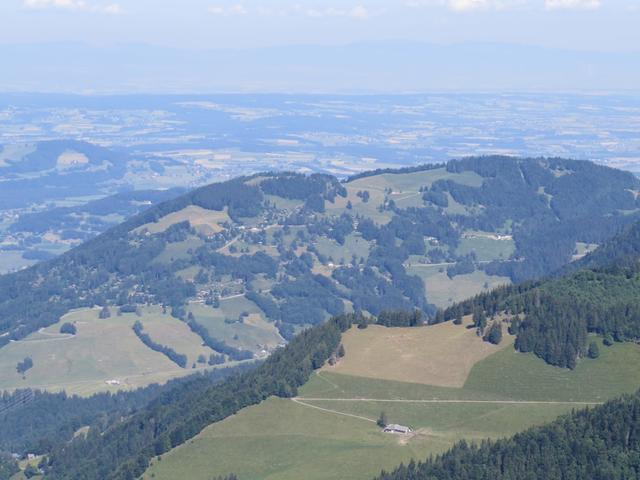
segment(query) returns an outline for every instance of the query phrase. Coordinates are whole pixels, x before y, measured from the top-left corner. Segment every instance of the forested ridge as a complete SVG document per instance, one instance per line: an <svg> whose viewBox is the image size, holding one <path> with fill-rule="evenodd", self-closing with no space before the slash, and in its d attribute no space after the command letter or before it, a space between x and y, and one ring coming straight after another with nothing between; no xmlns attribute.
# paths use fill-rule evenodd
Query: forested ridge
<svg viewBox="0 0 640 480"><path fill-rule="evenodd" d="M214 290L217 279L227 276L242 283L245 293L259 300L266 316L277 324L282 336L290 339L296 323L314 324L340 312L345 300L377 316L382 310L418 308L428 315L435 313L419 277L408 273L405 265L412 256L423 256L427 262L453 262L447 270L450 278L482 268L487 274L508 276L515 281L547 275L569 262L577 242L603 243L618 230L638 218L640 204L632 192L640 189L640 182L630 174L587 162L558 159L518 159L503 157L480 157L451 161L444 165L416 167L358 175L342 183L330 175L262 174L207 186L157 205L58 258L0 278L0 346L53 323L71 309L81 307L163 304L184 320L186 303L201 289ZM390 218L389 223L379 223L350 209L350 205L329 215L327 208L346 195L347 186L377 175L415 175L439 171L449 176L422 188L422 205L399 208L389 192L378 209ZM511 257L481 265L474 256L455 253L464 230L496 232L510 228L516 248ZM230 219L216 235L201 235L185 221L156 234L142 234L135 230L189 206L227 213ZM341 260L328 258L315 245L322 236L342 246L349 235L359 235L370 244L368 256ZM255 245L273 245L277 251L272 254L242 252L234 257L220 252L220 248L239 237ZM187 256L163 263L156 260L170 245L198 238L205 244L191 250ZM252 292L252 281L262 274L275 283L272 292ZM203 271L194 281L184 279L176 273L193 266ZM275 206L272 197L303 202L292 210ZM455 174L473 175L482 182L478 187L457 182ZM310 271L319 264L333 267L329 280ZM448 197L469 211L464 214L447 211ZM261 222L257 232L243 230L246 218ZM426 249L424 238L433 238L439 247ZM288 230L298 229L296 238L285 241ZM264 226L278 226L270 239ZM369 198L368 190L357 191L362 201ZM299 313L306 312L304 323Z"/></svg>
<svg viewBox="0 0 640 480"><path fill-rule="evenodd" d="M471 444L462 441L446 453L422 462L412 462L407 465L402 465L392 472L383 472L376 480L530 480L637 479L640 475L640 392L614 400L592 409L581 410L560 418L546 426L533 428L508 439Z"/></svg>

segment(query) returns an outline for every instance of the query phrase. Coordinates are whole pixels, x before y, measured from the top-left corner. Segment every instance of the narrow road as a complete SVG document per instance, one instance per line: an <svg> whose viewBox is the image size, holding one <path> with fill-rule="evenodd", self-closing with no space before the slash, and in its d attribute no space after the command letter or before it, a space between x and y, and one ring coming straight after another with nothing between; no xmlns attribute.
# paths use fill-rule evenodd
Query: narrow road
<svg viewBox="0 0 640 480"><path fill-rule="evenodd" d="M534 401L502 400L422 400L390 399L354 398L330 398L308 397L295 397L290 399L296 404L311 408L327 413L349 417L373 423L378 423L375 419L321 407L305 402L314 401L356 402L406 403L411 404L497 404L512 405L516 404L528 405L532 404L551 405L564 405L591 406L600 405L604 402L587 402L565 401Z"/></svg>
<svg viewBox="0 0 640 480"><path fill-rule="evenodd" d="M29 340L25 339L19 340L11 340L10 343L39 343L57 341L67 340L75 337L75 335L69 334L60 334L45 332L43 327L36 332L45 336L51 337L52 338L34 339Z"/></svg>
<svg viewBox="0 0 640 480"><path fill-rule="evenodd" d="M230 246L240 239L242 235L243 234L239 234L224 245L223 246L218 248L216 251L220 251ZM265 230L265 231L279 226L278 224L271 224L262 228Z"/></svg>
<svg viewBox="0 0 640 480"><path fill-rule="evenodd" d="M605 402L569 401L540 401L518 400L465 400L451 399L447 400L429 399L412 400L406 399L387 399L365 398L333 398L311 397L296 397L295 400L301 403L305 401L323 401L346 402L367 402L402 403L435 404L526 404L557 405L578 405L582 406L597 405L603 404Z"/></svg>
<svg viewBox="0 0 640 480"><path fill-rule="evenodd" d="M325 412L354 418L367 421L369 422L376 423L376 420L365 417L347 413L337 411L320 407L310 404L306 403L299 398L296 397L291 399L294 403Z"/></svg>

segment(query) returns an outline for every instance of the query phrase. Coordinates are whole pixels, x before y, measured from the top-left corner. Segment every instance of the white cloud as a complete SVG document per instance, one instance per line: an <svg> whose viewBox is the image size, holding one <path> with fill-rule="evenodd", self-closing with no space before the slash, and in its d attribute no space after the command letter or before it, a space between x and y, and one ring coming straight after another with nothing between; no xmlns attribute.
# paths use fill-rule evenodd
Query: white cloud
<svg viewBox="0 0 640 480"><path fill-rule="evenodd" d="M485 9L491 6L489 0L449 0L449 6L452 10L459 11L465 11L481 9Z"/></svg>
<svg viewBox="0 0 640 480"><path fill-rule="evenodd" d="M103 7L102 10L105 13L117 15L117 14L121 14L124 12L123 11L122 7L118 4L110 4Z"/></svg>
<svg viewBox="0 0 640 480"><path fill-rule="evenodd" d="M24 7L31 9L55 9L71 11L84 11L109 14L115 15L123 13L122 7L116 3L96 5L87 3L85 0L23 0Z"/></svg>
<svg viewBox="0 0 640 480"><path fill-rule="evenodd" d="M591 10L599 8L601 5L601 0L545 0L545 8L550 10L569 9L591 9Z"/></svg>
<svg viewBox="0 0 640 480"><path fill-rule="evenodd" d="M227 16L234 15L246 15L249 11L241 4L236 4L228 7L220 6L211 6L208 10L210 14L217 15Z"/></svg>
<svg viewBox="0 0 640 480"><path fill-rule="evenodd" d="M345 17L357 19L368 19L375 14L362 5L358 5L351 8L343 9L345 8L337 8L331 7L323 9L302 9L299 5L294 9L310 17L320 18L323 17Z"/></svg>
<svg viewBox="0 0 640 480"><path fill-rule="evenodd" d="M24 6L28 8L35 9L55 8L62 9L72 10L81 9L86 7L86 3L82 0L24 0Z"/></svg>
<svg viewBox="0 0 640 480"><path fill-rule="evenodd" d="M337 17L350 18L362 20L381 14L383 10L372 11L360 4L346 8L329 7L323 8L309 8L300 4L296 4L280 9L274 9L262 7L258 7L250 9L241 4L237 4L229 6L217 5L208 7L208 12L213 15L220 16L248 15L267 16L283 16L300 15L314 18Z"/></svg>
<svg viewBox="0 0 640 480"><path fill-rule="evenodd" d="M456 12L463 12L483 10L506 10L529 5L531 0L407 0L404 5L411 8L428 7L444 7Z"/></svg>

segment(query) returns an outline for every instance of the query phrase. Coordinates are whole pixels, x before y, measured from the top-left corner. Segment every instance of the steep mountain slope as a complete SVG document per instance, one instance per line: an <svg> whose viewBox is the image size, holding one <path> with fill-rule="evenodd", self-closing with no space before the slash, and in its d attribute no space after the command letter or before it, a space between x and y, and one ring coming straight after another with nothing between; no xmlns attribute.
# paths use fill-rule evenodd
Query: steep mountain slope
<svg viewBox="0 0 640 480"><path fill-rule="evenodd" d="M328 175L263 174L204 187L154 207L53 261L0 278L0 345L19 339L56 322L71 309L110 305L125 313L145 304L165 305L173 316L186 322L209 346L231 358L242 358L240 343L228 349L234 338L221 339L206 318L220 318L219 307L227 298L243 296L248 306L234 318L224 317L225 325L243 325L252 308L261 319L273 322L286 340L301 327L316 324L333 315L354 309L377 314L385 309L418 308L429 314L435 311L429 296L440 285L465 286L458 295L467 297L493 284L545 275L570 261L579 243L599 244L639 216L636 195L640 182L630 174L584 162L556 159L518 159L491 157L452 161L445 165L364 174L343 183ZM451 305L453 298L439 298L439 306ZM254 353L265 348L254 344Z"/></svg>

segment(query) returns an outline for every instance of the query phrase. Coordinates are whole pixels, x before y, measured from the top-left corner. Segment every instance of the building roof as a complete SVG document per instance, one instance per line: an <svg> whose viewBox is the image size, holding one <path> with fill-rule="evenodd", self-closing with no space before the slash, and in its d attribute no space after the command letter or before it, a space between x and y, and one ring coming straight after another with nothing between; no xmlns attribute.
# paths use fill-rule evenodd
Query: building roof
<svg viewBox="0 0 640 480"><path fill-rule="evenodd" d="M412 430L409 427L401 425L395 424L390 424L386 426L385 425L384 431L387 432L395 432L408 433Z"/></svg>

